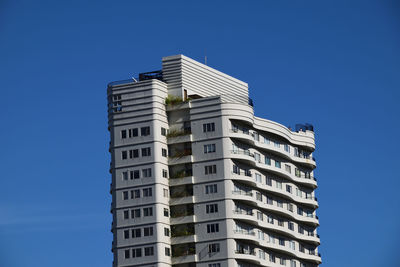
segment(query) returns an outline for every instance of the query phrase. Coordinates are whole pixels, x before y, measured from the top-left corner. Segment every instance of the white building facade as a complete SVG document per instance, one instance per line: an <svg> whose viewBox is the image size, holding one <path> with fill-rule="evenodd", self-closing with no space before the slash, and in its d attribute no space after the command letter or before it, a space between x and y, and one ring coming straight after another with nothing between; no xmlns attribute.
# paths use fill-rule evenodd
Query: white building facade
<svg viewBox="0 0 400 267"><path fill-rule="evenodd" d="M112 195L111 212L113 216L112 232L114 239L112 246L114 257L113 266L237 267L270 266L310 267L320 265L321 259L318 249L320 240L316 230L319 224L316 212L318 205L314 191L317 186L314 171L316 164L312 154L315 148L314 133L311 125L298 125L295 131L275 122L255 117L252 102L248 97L248 88L247 84L184 56L178 55L163 58L161 71L140 74L138 79L114 82L108 85L108 119L111 138L110 144L112 181L110 191Z"/></svg>

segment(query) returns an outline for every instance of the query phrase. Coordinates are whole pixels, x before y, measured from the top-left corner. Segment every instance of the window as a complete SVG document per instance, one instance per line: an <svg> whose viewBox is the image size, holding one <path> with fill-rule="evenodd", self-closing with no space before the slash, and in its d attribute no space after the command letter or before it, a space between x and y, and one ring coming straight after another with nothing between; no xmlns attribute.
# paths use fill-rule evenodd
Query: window
<svg viewBox="0 0 400 267"><path fill-rule="evenodd" d="M164 188L163 189L163 196L167 198L169 197L168 189Z"/></svg>
<svg viewBox="0 0 400 267"><path fill-rule="evenodd" d="M283 208L283 202L281 200L277 200L277 206L281 208Z"/></svg>
<svg viewBox="0 0 400 267"><path fill-rule="evenodd" d="M269 236L269 241L270 243L275 244L275 240L274 236L270 235Z"/></svg>
<svg viewBox="0 0 400 267"><path fill-rule="evenodd" d="M266 203L272 205L273 205L273 201L272 197L267 196L267 198Z"/></svg>
<svg viewBox="0 0 400 267"><path fill-rule="evenodd" d="M255 175L256 182L262 183L262 179L261 174L257 173Z"/></svg>
<svg viewBox="0 0 400 267"><path fill-rule="evenodd" d="M143 191L143 197L151 197L152 195L152 188L144 188Z"/></svg>
<svg viewBox="0 0 400 267"><path fill-rule="evenodd" d="M287 209L291 212L293 212L293 204L289 203L287 205Z"/></svg>
<svg viewBox="0 0 400 267"><path fill-rule="evenodd" d="M257 220L263 221L263 214L261 212L257 211Z"/></svg>
<svg viewBox="0 0 400 267"><path fill-rule="evenodd" d="M154 254L154 247L145 247L144 250L144 255L147 256L153 256Z"/></svg>
<svg viewBox="0 0 400 267"><path fill-rule="evenodd" d="M214 263L212 264L208 264L208 267L221 267L220 263Z"/></svg>
<svg viewBox="0 0 400 267"><path fill-rule="evenodd" d="M298 231L300 234L304 234L304 228L302 226L298 225Z"/></svg>
<svg viewBox="0 0 400 267"><path fill-rule="evenodd" d="M220 251L220 245L219 243L215 243L213 244L209 244L208 248L208 252L211 253L216 253Z"/></svg>
<svg viewBox="0 0 400 267"><path fill-rule="evenodd" d="M113 101L112 103L113 107L113 111L116 112L121 112L122 110L122 106L121 95L114 95L113 97Z"/></svg>
<svg viewBox="0 0 400 267"><path fill-rule="evenodd" d="M162 155L163 157L167 157L167 150L163 148L162 149Z"/></svg>
<svg viewBox="0 0 400 267"><path fill-rule="evenodd" d="M133 170L135 171L131 171L131 180L133 176L134 179L139 179L140 177L140 171L138 170Z"/></svg>
<svg viewBox="0 0 400 267"><path fill-rule="evenodd" d="M290 166L287 164L285 164L285 170L290 173L291 173L291 166Z"/></svg>
<svg viewBox="0 0 400 267"><path fill-rule="evenodd" d="M288 222L288 229L293 231L294 230L294 226L293 222Z"/></svg>
<svg viewBox="0 0 400 267"><path fill-rule="evenodd" d="M144 227L143 231L144 229L144 236L153 236L153 227Z"/></svg>
<svg viewBox="0 0 400 267"><path fill-rule="evenodd" d="M233 173L238 174L240 174L240 169L237 165L233 165Z"/></svg>
<svg viewBox="0 0 400 267"><path fill-rule="evenodd" d="M164 228L164 236L170 236L170 229L168 228Z"/></svg>
<svg viewBox="0 0 400 267"><path fill-rule="evenodd" d="M149 126L147 127L142 127L141 130L141 136L146 136L150 135L150 128Z"/></svg>
<svg viewBox="0 0 400 267"><path fill-rule="evenodd" d="M284 221L282 219L278 219L278 226L279 226L283 227L284 225Z"/></svg>
<svg viewBox="0 0 400 267"><path fill-rule="evenodd" d="M301 173L299 169L295 168L295 176L300 177L301 175Z"/></svg>
<svg viewBox="0 0 400 267"><path fill-rule="evenodd" d="M290 148L288 144L284 144L284 149L286 152L290 152Z"/></svg>
<svg viewBox="0 0 400 267"><path fill-rule="evenodd" d="M165 248L165 256L170 256L170 248L166 247Z"/></svg>
<svg viewBox="0 0 400 267"><path fill-rule="evenodd" d="M218 204L208 204L210 205L206 205L206 211L207 215L209 213L217 213L218 211Z"/></svg>
<svg viewBox="0 0 400 267"><path fill-rule="evenodd" d="M210 185L206 185L205 188L206 194L210 194L217 193L217 184L212 184Z"/></svg>
<svg viewBox="0 0 400 267"><path fill-rule="evenodd" d="M135 150L129 150L129 157L132 158L138 158L139 156L139 150L137 149L133 149Z"/></svg>
<svg viewBox="0 0 400 267"><path fill-rule="evenodd" d="M131 217L134 218L140 218L141 216L141 214L140 209L133 209L135 210L131 210Z"/></svg>
<svg viewBox="0 0 400 267"><path fill-rule="evenodd" d="M123 160L127 159L127 151L122 151L122 160Z"/></svg>
<svg viewBox="0 0 400 267"><path fill-rule="evenodd" d="M258 201L262 201L262 194L260 192L256 192L256 200Z"/></svg>
<svg viewBox="0 0 400 267"><path fill-rule="evenodd" d="M218 223L216 224L207 224L207 233L212 233L219 232L219 225Z"/></svg>
<svg viewBox="0 0 400 267"><path fill-rule="evenodd" d="M275 255L271 254L269 256L270 263L271 262L275 263Z"/></svg>
<svg viewBox="0 0 400 267"><path fill-rule="evenodd" d="M203 132L211 132L215 131L215 123L205 123L207 124L203 124Z"/></svg>
<svg viewBox="0 0 400 267"><path fill-rule="evenodd" d="M153 215L153 211L152 207L147 207L149 208L143 208L144 217L154 216Z"/></svg>
<svg viewBox="0 0 400 267"><path fill-rule="evenodd" d="M268 215L267 218L267 222L273 224L274 224L274 220L273 217L272 217Z"/></svg>
<svg viewBox="0 0 400 267"><path fill-rule="evenodd" d="M127 200L129 196L128 191L123 191L123 200Z"/></svg>
<svg viewBox="0 0 400 267"><path fill-rule="evenodd" d="M161 134L162 136L166 136L167 134L167 132L165 128L161 127Z"/></svg>
<svg viewBox="0 0 400 267"><path fill-rule="evenodd" d="M285 245L285 241L284 238L279 238L279 245L284 246Z"/></svg>
<svg viewBox="0 0 400 267"><path fill-rule="evenodd" d="M145 168L147 169L142 169L142 175L144 178L151 177L152 173L151 168Z"/></svg>
<svg viewBox="0 0 400 267"><path fill-rule="evenodd" d="M280 258L280 264L282 265L286 265L286 259L282 258Z"/></svg>
<svg viewBox="0 0 400 267"><path fill-rule="evenodd" d="M139 228L135 228L137 229L133 229L131 230L132 238L140 238L141 236L141 229Z"/></svg>
<svg viewBox="0 0 400 267"><path fill-rule="evenodd" d="M132 128L134 129L129 129L128 134L129 134L129 138L136 137L138 136L138 128Z"/></svg>
<svg viewBox="0 0 400 267"><path fill-rule="evenodd" d="M136 190L131 190L131 197L132 199L136 198L140 198L140 189L134 189Z"/></svg>
<svg viewBox="0 0 400 267"><path fill-rule="evenodd" d="M263 142L266 144L270 144L270 140L266 137L263 137Z"/></svg>
<svg viewBox="0 0 400 267"><path fill-rule="evenodd" d="M280 168L281 168L281 162L276 160L275 161L275 167Z"/></svg>
<svg viewBox="0 0 400 267"><path fill-rule="evenodd" d="M142 157L149 156L151 156L151 151L150 147L145 147L147 148L143 148L141 149L142 155Z"/></svg>
<svg viewBox="0 0 400 267"><path fill-rule="evenodd" d="M281 189L282 189L282 183L280 181L276 181L276 188Z"/></svg>
<svg viewBox="0 0 400 267"><path fill-rule="evenodd" d="M277 140L276 142L275 140L274 145L276 148L280 148L280 144Z"/></svg>
<svg viewBox="0 0 400 267"><path fill-rule="evenodd" d="M298 206L297 212L299 215L303 215L303 209L299 207Z"/></svg>
<svg viewBox="0 0 400 267"><path fill-rule="evenodd" d="M293 241L289 241L289 248L293 250L295 250L295 242Z"/></svg>
<svg viewBox="0 0 400 267"><path fill-rule="evenodd" d="M127 131L125 130L121 130L121 137L122 139L126 139L127 137Z"/></svg>
<svg viewBox="0 0 400 267"><path fill-rule="evenodd" d="M207 144L209 145L204 145L204 153L212 153L216 151L216 145L214 144Z"/></svg>
<svg viewBox="0 0 400 267"><path fill-rule="evenodd" d="M205 166L205 173L206 175L211 174L215 174L216 172L216 165L207 165L209 166Z"/></svg>
<svg viewBox="0 0 400 267"><path fill-rule="evenodd" d="M272 178L270 177L266 177L266 184L270 186L272 186Z"/></svg>
<svg viewBox="0 0 400 267"><path fill-rule="evenodd" d="M264 233L262 231L258 230L258 239L260 240L264 240Z"/></svg>
<svg viewBox="0 0 400 267"><path fill-rule="evenodd" d="M255 152L254 155L255 161L257 162L261 162L260 158L260 154Z"/></svg>
<svg viewBox="0 0 400 267"><path fill-rule="evenodd" d="M265 164L267 165L271 165L271 159L269 157L265 156Z"/></svg>
<svg viewBox="0 0 400 267"><path fill-rule="evenodd" d="M128 249L124 251L125 260L126 259L130 258L130 250Z"/></svg>
<svg viewBox="0 0 400 267"><path fill-rule="evenodd" d="M292 193L292 187L290 185L286 185L286 191L290 193Z"/></svg>
<svg viewBox="0 0 400 267"><path fill-rule="evenodd" d="M292 259L291 261L290 259L290 267L296 267L296 261Z"/></svg>
<svg viewBox="0 0 400 267"><path fill-rule="evenodd" d="M139 257L143 256L142 255L142 251L141 248L136 248L138 249L132 249L132 258Z"/></svg>
<svg viewBox="0 0 400 267"><path fill-rule="evenodd" d="M164 170L163 168L162 173L163 178L168 178L168 172L165 168Z"/></svg>
<svg viewBox="0 0 400 267"><path fill-rule="evenodd" d="M122 179L126 181L127 179L128 181L128 172L126 171L127 172L122 172Z"/></svg>
<svg viewBox="0 0 400 267"><path fill-rule="evenodd" d="M259 134L256 132L253 133L254 139L255 141L259 141Z"/></svg>
<svg viewBox="0 0 400 267"><path fill-rule="evenodd" d="M124 230L124 239L129 239L129 230Z"/></svg>
<svg viewBox="0 0 400 267"><path fill-rule="evenodd" d="M251 171L249 169L245 169L247 170L244 170L245 176L251 177L252 175L251 176Z"/></svg>
<svg viewBox="0 0 400 267"><path fill-rule="evenodd" d="M166 208L164 208L164 215L165 217L169 217L169 210Z"/></svg>
<svg viewBox="0 0 400 267"><path fill-rule="evenodd" d="M129 219L129 212L130 211L126 210L122 213L124 214L124 219Z"/></svg>

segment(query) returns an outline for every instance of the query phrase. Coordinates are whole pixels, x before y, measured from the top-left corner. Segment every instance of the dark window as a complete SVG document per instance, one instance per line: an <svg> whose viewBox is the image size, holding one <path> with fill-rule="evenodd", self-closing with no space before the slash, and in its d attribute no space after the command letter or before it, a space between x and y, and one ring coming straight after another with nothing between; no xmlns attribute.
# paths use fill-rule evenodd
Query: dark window
<svg viewBox="0 0 400 267"><path fill-rule="evenodd" d="M207 233L212 233L219 232L219 224L207 224Z"/></svg>
<svg viewBox="0 0 400 267"><path fill-rule="evenodd" d="M206 205L206 213L217 213L218 211L218 204L208 204L210 205Z"/></svg>
<svg viewBox="0 0 400 267"><path fill-rule="evenodd" d="M127 151L122 151L122 160L123 160L127 159Z"/></svg>
<svg viewBox="0 0 400 267"><path fill-rule="evenodd" d="M279 238L279 245L284 246L285 245L285 241L284 238Z"/></svg>
<svg viewBox="0 0 400 267"><path fill-rule="evenodd" d="M141 237L141 229L139 228L135 229L132 229L132 238L137 238Z"/></svg>
<svg viewBox="0 0 400 267"><path fill-rule="evenodd" d="M129 129L128 134L129 138L136 137L138 136L138 129L136 128L132 128L134 129Z"/></svg>
<svg viewBox="0 0 400 267"><path fill-rule="evenodd" d="M166 236L170 236L170 232L169 228L164 228L164 235Z"/></svg>
<svg viewBox="0 0 400 267"><path fill-rule="evenodd" d="M124 230L124 239L129 239L129 230Z"/></svg>
<svg viewBox="0 0 400 267"><path fill-rule="evenodd" d="M146 136L150 135L150 127L142 127L141 130L141 136Z"/></svg>
<svg viewBox="0 0 400 267"><path fill-rule="evenodd" d="M145 217L152 216L153 216L153 211L152 207L148 207L150 208L144 208L143 211Z"/></svg>
<svg viewBox="0 0 400 267"><path fill-rule="evenodd" d="M153 227L145 227L144 230L144 236L153 236Z"/></svg>
<svg viewBox="0 0 400 267"><path fill-rule="evenodd" d="M207 124L203 124L203 132L210 132L215 131L215 123L205 123Z"/></svg>
<svg viewBox="0 0 400 267"><path fill-rule="evenodd" d="M135 171L131 171L131 180L133 176L134 179L139 179L140 178L140 174L139 170L133 170Z"/></svg>
<svg viewBox="0 0 400 267"><path fill-rule="evenodd" d="M211 253L215 253L220 251L220 247L219 243L215 243L213 244L209 244L208 248L208 252Z"/></svg>
<svg viewBox="0 0 400 267"><path fill-rule="evenodd" d="M152 247L145 247L144 250L145 256L150 256L154 255L154 248Z"/></svg>
<svg viewBox="0 0 400 267"><path fill-rule="evenodd" d="M141 152L142 150L142 157L149 156L151 156L151 151L150 147L146 147L148 148L142 148Z"/></svg>
<svg viewBox="0 0 400 267"><path fill-rule="evenodd" d="M121 130L121 138L123 139L127 138L127 131L125 130Z"/></svg>
<svg viewBox="0 0 400 267"><path fill-rule="evenodd" d="M136 248L138 249L132 249L132 256L133 258L137 257L141 257L142 256L142 252L141 248Z"/></svg>
<svg viewBox="0 0 400 267"><path fill-rule="evenodd" d="M151 177L152 173L151 168L145 168L147 169L142 169L142 176L145 178Z"/></svg>
<svg viewBox="0 0 400 267"><path fill-rule="evenodd" d="M166 129L162 127L161 130L161 135L166 136Z"/></svg>
<svg viewBox="0 0 400 267"><path fill-rule="evenodd" d="M168 171L165 169L162 170L162 175L164 178L168 178Z"/></svg>
<svg viewBox="0 0 400 267"><path fill-rule="evenodd" d="M125 250L124 256L125 254L125 259L131 258L130 257L130 250L128 249L129 250Z"/></svg>
<svg viewBox="0 0 400 267"><path fill-rule="evenodd" d="M167 157L167 150L163 148L162 149L162 155L163 157Z"/></svg>
<svg viewBox="0 0 400 267"><path fill-rule="evenodd" d="M129 219L129 212L130 211L126 210L124 212L124 219Z"/></svg>
<svg viewBox="0 0 400 267"><path fill-rule="evenodd" d="M165 256L170 256L170 248L165 247Z"/></svg>
<svg viewBox="0 0 400 267"><path fill-rule="evenodd" d="M143 191L143 197L151 197L152 195L152 188L144 188Z"/></svg>
<svg viewBox="0 0 400 267"><path fill-rule="evenodd" d="M205 166L205 173L206 175L211 174L215 174L216 172L216 165L208 165L210 166Z"/></svg>
<svg viewBox="0 0 400 267"><path fill-rule="evenodd" d="M128 191L124 191L123 194L123 199L126 200L127 200L129 195L128 196Z"/></svg>
<svg viewBox="0 0 400 267"><path fill-rule="evenodd" d="M165 217L169 217L169 210L166 208L164 208L164 215Z"/></svg>
<svg viewBox="0 0 400 267"><path fill-rule="evenodd" d="M212 153L216 151L216 145L214 144L207 144L209 145L204 145L204 153Z"/></svg>

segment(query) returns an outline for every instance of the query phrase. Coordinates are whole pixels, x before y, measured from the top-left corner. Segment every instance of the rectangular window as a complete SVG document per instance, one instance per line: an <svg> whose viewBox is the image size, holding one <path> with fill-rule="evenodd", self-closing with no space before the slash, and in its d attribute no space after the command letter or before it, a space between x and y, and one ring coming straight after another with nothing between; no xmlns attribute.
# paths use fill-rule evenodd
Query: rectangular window
<svg viewBox="0 0 400 267"><path fill-rule="evenodd" d="M279 208L283 208L283 202L281 200L277 200L277 205Z"/></svg>
<svg viewBox="0 0 400 267"><path fill-rule="evenodd" d="M270 205L274 204L273 203L273 201L272 197L267 196L267 200L266 203Z"/></svg>
<svg viewBox="0 0 400 267"><path fill-rule="evenodd" d="M165 256L170 256L170 248L165 247Z"/></svg>
<svg viewBox="0 0 400 267"><path fill-rule="evenodd" d="M141 149L142 157L149 156L151 156L151 148L149 147L145 147L147 148L143 148Z"/></svg>
<svg viewBox="0 0 400 267"><path fill-rule="evenodd" d="M129 239L129 230L124 230L124 239Z"/></svg>
<svg viewBox="0 0 400 267"><path fill-rule="evenodd" d="M122 160L126 160L127 158L127 151L122 151L121 154Z"/></svg>
<svg viewBox="0 0 400 267"><path fill-rule="evenodd" d="M140 189L134 189L136 190L131 190L131 199L138 198L140 198Z"/></svg>
<svg viewBox="0 0 400 267"><path fill-rule="evenodd" d="M280 181L276 181L276 188L281 189L282 189L282 183Z"/></svg>
<svg viewBox="0 0 400 267"><path fill-rule="evenodd" d="M263 221L263 214L261 212L257 211L257 220Z"/></svg>
<svg viewBox="0 0 400 267"><path fill-rule="evenodd" d="M281 168L281 162L276 160L275 161L275 167L280 168Z"/></svg>
<svg viewBox="0 0 400 267"><path fill-rule="evenodd" d="M256 200L258 201L262 201L262 194L260 192L256 192Z"/></svg>
<svg viewBox="0 0 400 267"><path fill-rule="evenodd" d="M258 239L260 240L264 240L264 233L262 231L258 230Z"/></svg>
<svg viewBox="0 0 400 267"><path fill-rule="evenodd" d="M145 178L151 177L152 173L152 172L151 168L145 168L147 169L142 169L142 177Z"/></svg>
<svg viewBox="0 0 400 267"><path fill-rule="evenodd" d="M233 173L236 174L240 174L240 169L237 165L233 165Z"/></svg>
<svg viewBox="0 0 400 267"><path fill-rule="evenodd" d="M210 194L217 193L217 184L213 184L209 185L206 185L205 188L205 192L206 194Z"/></svg>
<svg viewBox="0 0 400 267"><path fill-rule="evenodd" d="M272 217L268 215L267 218L267 222L271 224L274 224L274 220L273 217Z"/></svg>
<svg viewBox="0 0 400 267"><path fill-rule="evenodd" d="M124 251L125 260L126 259L130 258L130 250L128 249Z"/></svg>
<svg viewBox="0 0 400 267"><path fill-rule="evenodd" d="M164 236L170 236L170 229L168 228L164 228Z"/></svg>
<svg viewBox="0 0 400 267"><path fill-rule="evenodd" d="M212 153L216 152L216 145L214 144L207 144L209 145L204 145L204 153Z"/></svg>
<svg viewBox="0 0 400 267"><path fill-rule="evenodd" d="M291 212L293 212L293 204L289 203L287 205L287 209Z"/></svg>
<svg viewBox="0 0 400 267"><path fill-rule="evenodd" d="M270 177L266 177L266 184L270 186L272 186L272 178Z"/></svg>
<svg viewBox="0 0 400 267"><path fill-rule="evenodd" d="M284 246L285 246L285 242L284 238L279 238L279 245Z"/></svg>
<svg viewBox="0 0 400 267"><path fill-rule="evenodd" d="M290 185L286 185L286 190L288 193L292 193L292 187Z"/></svg>
<svg viewBox="0 0 400 267"><path fill-rule="evenodd" d="M216 172L216 165L207 165L209 166L205 166L205 173L206 175L211 174L215 174Z"/></svg>
<svg viewBox="0 0 400 267"><path fill-rule="evenodd" d="M246 176L251 177L252 175L251 176L251 171L248 169L244 170L245 177Z"/></svg>
<svg viewBox="0 0 400 267"><path fill-rule="evenodd" d="M139 156L139 150L137 149L133 149L135 150L129 150L129 154L130 158L138 158Z"/></svg>
<svg viewBox="0 0 400 267"><path fill-rule="evenodd" d="M288 144L284 144L284 149L285 151L290 153L290 146Z"/></svg>
<svg viewBox="0 0 400 267"><path fill-rule="evenodd" d="M276 142L275 140L274 145L276 148L280 148L280 144L277 140Z"/></svg>
<svg viewBox="0 0 400 267"><path fill-rule="evenodd" d="M299 215L303 215L303 209L299 207L298 208L297 212L298 214Z"/></svg>
<svg viewBox="0 0 400 267"><path fill-rule="evenodd" d="M152 195L152 188L144 188L143 191L143 197L151 197Z"/></svg>
<svg viewBox="0 0 400 267"><path fill-rule="evenodd" d="M129 129L128 134L129 134L129 138L136 137L138 136L138 128L131 128L133 129Z"/></svg>
<svg viewBox="0 0 400 267"><path fill-rule="evenodd" d="M295 168L295 176L300 177L301 175L301 173L299 169Z"/></svg>
<svg viewBox="0 0 400 267"><path fill-rule="evenodd" d="M270 140L266 137L263 137L263 142L266 144L270 144Z"/></svg>
<svg viewBox="0 0 400 267"><path fill-rule="evenodd" d="M270 263L271 262L275 263L275 255L271 254L269 256Z"/></svg>
<svg viewBox="0 0 400 267"><path fill-rule="evenodd" d="M208 252L211 253L216 253L220 251L220 245L219 243L215 243L213 244L209 244L208 247Z"/></svg>
<svg viewBox="0 0 400 267"><path fill-rule="evenodd" d="M163 148L162 149L162 155L163 157L167 157L167 150Z"/></svg>
<svg viewBox="0 0 400 267"><path fill-rule="evenodd" d="M161 134L162 136L166 136L167 134L167 132L165 128L161 127Z"/></svg>
<svg viewBox="0 0 400 267"><path fill-rule="evenodd" d="M211 132L215 131L215 123L205 123L207 124L203 124L203 132Z"/></svg>
<svg viewBox="0 0 400 267"><path fill-rule="evenodd" d="M296 261L292 259L291 261L290 259L290 267L296 267Z"/></svg>
<svg viewBox="0 0 400 267"><path fill-rule="evenodd" d="M136 248L138 249L132 249L132 258L140 257L142 256L142 252L141 248Z"/></svg>
<svg viewBox="0 0 400 267"><path fill-rule="evenodd" d="M279 226L283 227L284 225L284 221L282 219L278 219L278 226Z"/></svg>
<svg viewBox="0 0 400 267"><path fill-rule="evenodd" d="M212 233L219 232L219 224L207 224L207 233Z"/></svg>
<svg viewBox="0 0 400 267"><path fill-rule="evenodd" d="M168 178L168 172L165 168L164 170L163 168L162 173L163 178Z"/></svg>
<svg viewBox="0 0 400 267"><path fill-rule="evenodd" d="M267 165L271 165L271 158L267 157L266 155L265 158L265 164Z"/></svg>
<svg viewBox="0 0 400 267"><path fill-rule="evenodd" d="M144 250L144 255L146 256L150 256L154 255L154 247L150 246L152 247L145 247Z"/></svg>
<svg viewBox="0 0 400 267"><path fill-rule="evenodd" d="M290 173L291 173L291 166L287 164L285 164L285 170Z"/></svg>
<svg viewBox="0 0 400 267"><path fill-rule="evenodd" d="M164 215L165 217L169 217L169 210L166 208L164 208Z"/></svg>
<svg viewBox="0 0 400 267"><path fill-rule="evenodd" d="M259 141L259 134L256 132L253 133L254 139L255 141Z"/></svg>
<svg viewBox="0 0 400 267"><path fill-rule="evenodd" d="M128 193L130 192L126 191L123 191L123 200L127 200L129 198L129 194Z"/></svg>
<svg viewBox="0 0 400 267"><path fill-rule="evenodd" d="M146 136L150 135L150 128L149 126L147 127L142 127L141 130L141 136Z"/></svg>
<svg viewBox="0 0 400 267"><path fill-rule="evenodd" d="M134 218L139 218L141 217L141 213L140 209L133 209L135 210L131 210L131 217Z"/></svg>
<svg viewBox="0 0 400 267"><path fill-rule="evenodd" d="M259 153L256 153L255 151L254 156L256 162L261 162L260 158L261 158Z"/></svg>
<svg viewBox="0 0 400 267"><path fill-rule="evenodd" d="M143 208L143 213L145 218L146 217L153 216L153 211L152 207L147 207L149 208Z"/></svg>
<svg viewBox="0 0 400 267"><path fill-rule="evenodd" d="M213 264L208 264L208 267L221 267L221 264L219 263L211 263ZM239 264L238 266L240 267Z"/></svg>
<svg viewBox="0 0 400 267"><path fill-rule="evenodd" d="M153 227L144 227L143 231L144 229L144 236L153 236Z"/></svg>
<svg viewBox="0 0 400 267"><path fill-rule="evenodd" d="M286 265L286 259L285 259L281 257L280 260L280 264L282 265Z"/></svg>
<svg viewBox="0 0 400 267"><path fill-rule="evenodd" d="M294 230L294 226L293 222L288 222L288 229L293 231Z"/></svg>
<svg viewBox="0 0 400 267"><path fill-rule="evenodd" d="M127 137L127 131L125 130L121 130L121 137L122 139L126 139Z"/></svg>
<svg viewBox="0 0 400 267"><path fill-rule="evenodd" d="M293 250L295 250L295 242L294 241L290 241L289 244L289 248Z"/></svg>
<svg viewBox="0 0 400 267"><path fill-rule="evenodd" d="M141 236L141 229L139 228L135 228L137 229L133 229L131 230L132 238L140 238Z"/></svg>
<svg viewBox="0 0 400 267"><path fill-rule="evenodd" d="M217 213L218 211L218 204L208 204L210 205L206 205L206 211L207 215L209 213Z"/></svg>
<svg viewBox="0 0 400 267"><path fill-rule="evenodd" d="M126 210L122 213L124 214L124 219L129 219L129 212L130 211Z"/></svg>
<svg viewBox="0 0 400 267"><path fill-rule="evenodd" d="M122 172L122 179L126 181L127 179L128 181L128 172L126 171L127 172Z"/></svg>
<svg viewBox="0 0 400 267"><path fill-rule="evenodd" d="M167 197L168 199L169 195L168 189L163 188L163 195L166 199Z"/></svg>
<svg viewBox="0 0 400 267"><path fill-rule="evenodd" d="M256 182L261 183L262 183L262 179L261 174L257 173L255 175Z"/></svg>

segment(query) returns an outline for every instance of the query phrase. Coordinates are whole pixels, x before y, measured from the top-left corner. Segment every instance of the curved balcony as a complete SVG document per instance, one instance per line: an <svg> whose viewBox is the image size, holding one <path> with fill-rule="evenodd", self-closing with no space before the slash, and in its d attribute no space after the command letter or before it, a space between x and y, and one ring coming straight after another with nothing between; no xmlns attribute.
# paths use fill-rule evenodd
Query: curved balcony
<svg viewBox="0 0 400 267"><path fill-rule="evenodd" d="M236 190L232 191L232 198L234 198L236 200L240 200L246 202L247 202L252 205L254 205L256 204L256 200L254 199L253 194L251 191L245 192L247 191L234 191Z"/></svg>
<svg viewBox="0 0 400 267"><path fill-rule="evenodd" d="M260 261L260 260L257 256L255 250L249 251L251 250L235 250L235 256L234 254L235 259L241 259L252 262L256 264L261 264Z"/></svg>
<svg viewBox="0 0 400 267"><path fill-rule="evenodd" d="M280 156L281 157L297 163L304 164L313 169L316 168L316 163L314 158L310 156L308 157L305 156L301 157L284 150L282 147L275 147L272 143L267 144L259 141L254 140L253 134L248 131L244 131L233 129L231 128L229 138L235 138L240 139L245 143L253 146Z"/></svg>

